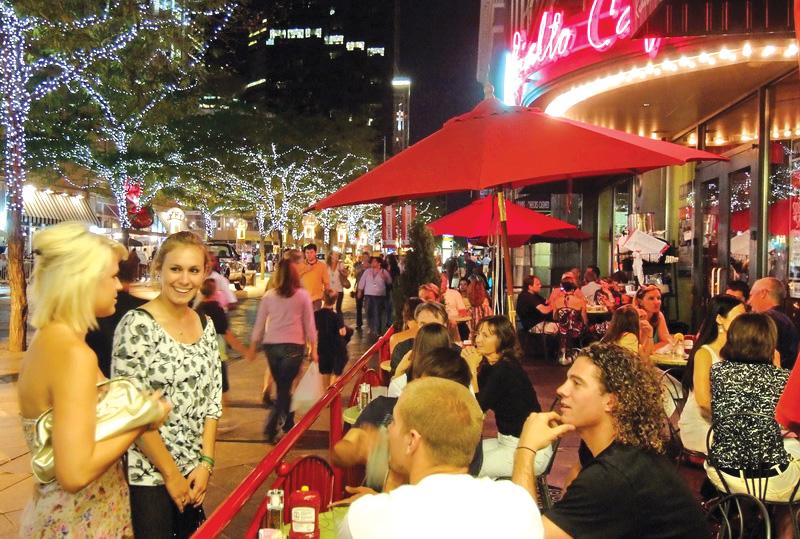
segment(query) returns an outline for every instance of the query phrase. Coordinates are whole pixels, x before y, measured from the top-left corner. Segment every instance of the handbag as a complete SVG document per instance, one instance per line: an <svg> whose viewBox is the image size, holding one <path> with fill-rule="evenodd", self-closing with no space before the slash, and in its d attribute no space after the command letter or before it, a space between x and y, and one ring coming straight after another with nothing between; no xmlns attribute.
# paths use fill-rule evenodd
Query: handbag
<svg viewBox="0 0 800 539"><path fill-rule="evenodd" d="M163 412L159 402L150 398L148 394L140 390L128 378L118 377L97 384L98 398L96 409L96 418L95 441L101 441L159 420ZM35 423L31 465L33 474L37 481L44 484L50 483L55 480L54 453L52 445L53 409L51 408L40 414Z"/></svg>
<svg viewBox="0 0 800 539"><path fill-rule="evenodd" d="M348 272L346 266L341 266L339 270L340 282L343 288L343 289L347 289L351 287L351 283L348 277Z"/></svg>

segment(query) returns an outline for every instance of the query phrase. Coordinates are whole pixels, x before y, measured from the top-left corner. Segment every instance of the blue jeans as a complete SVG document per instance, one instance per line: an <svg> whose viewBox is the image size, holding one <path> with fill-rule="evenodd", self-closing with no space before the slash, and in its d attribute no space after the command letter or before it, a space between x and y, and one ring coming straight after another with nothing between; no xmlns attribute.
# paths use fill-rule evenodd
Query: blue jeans
<svg viewBox="0 0 800 539"><path fill-rule="evenodd" d="M380 335L385 327L386 313L386 296L377 296L367 295L365 297L367 314L367 318L369 329L375 334Z"/></svg>
<svg viewBox="0 0 800 539"><path fill-rule="evenodd" d="M280 343L278 344L264 344L263 349L277 387L277 398L264 430L265 434L270 438L275 436L280 425L284 425L284 431L288 431L292 426L285 423L290 419L291 393L291 386L298 373L305 354L305 345L289 343Z"/></svg>

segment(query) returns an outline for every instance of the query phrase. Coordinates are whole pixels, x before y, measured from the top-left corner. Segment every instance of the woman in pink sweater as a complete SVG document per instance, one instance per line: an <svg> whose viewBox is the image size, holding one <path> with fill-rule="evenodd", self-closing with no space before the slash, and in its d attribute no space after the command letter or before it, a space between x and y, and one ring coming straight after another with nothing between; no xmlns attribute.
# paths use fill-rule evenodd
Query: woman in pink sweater
<svg viewBox="0 0 800 539"><path fill-rule="evenodd" d="M259 343L265 354L271 371L277 385L277 400L264 429L268 443L275 443L280 426L285 434L293 427L293 418L290 413L291 395L291 387L309 348L311 361L318 362L317 345L317 334L314 320L312 303L309 293L301 287L297 270L290 260L280 260L274 277L276 285L266 292L261 301L251 335L248 359L254 359Z"/></svg>

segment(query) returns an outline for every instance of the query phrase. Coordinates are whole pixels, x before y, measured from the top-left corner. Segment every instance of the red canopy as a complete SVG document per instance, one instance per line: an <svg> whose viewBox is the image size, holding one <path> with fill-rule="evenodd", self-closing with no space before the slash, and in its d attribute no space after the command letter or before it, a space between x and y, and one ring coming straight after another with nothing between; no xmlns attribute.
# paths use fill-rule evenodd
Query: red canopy
<svg viewBox="0 0 800 539"><path fill-rule="evenodd" d="M317 209L373 202L378 203L467 190L478 190L501 186L515 187L564 179L625 173L638 173L670 165L679 165L691 161L727 159L715 154L562 118L547 116L540 109L504 106L495 98L484 99L472 112L451 119L438 131L408 148L311 207Z"/></svg>
<svg viewBox="0 0 800 539"><path fill-rule="evenodd" d="M489 196L475 201L467 206L432 222L428 226L435 235L450 234L456 236L471 238L482 238L484 244L487 237L500 235L500 228L499 209L495 198ZM575 226L567 222L543 214L505 200L507 220L509 247L517 247L528 243L532 235L542 235L556 231L570 231L579 232Z"/></svg>

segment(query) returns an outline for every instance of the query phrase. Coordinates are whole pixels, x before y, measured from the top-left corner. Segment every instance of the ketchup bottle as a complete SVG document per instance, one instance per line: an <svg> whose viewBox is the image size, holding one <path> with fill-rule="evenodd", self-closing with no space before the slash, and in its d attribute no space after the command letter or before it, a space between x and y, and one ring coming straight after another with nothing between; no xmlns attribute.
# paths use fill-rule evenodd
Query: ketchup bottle
<svg viewBox="0 0 800 539"><path fill-rule="evenodd" d="M320 539L319 522L319 513L321 505L321 498L319 493L315 491L310 491L309 486L302 486L300 490L290 494L288 505L291 512L291 525L289 535L289 539Z"/></svg>

